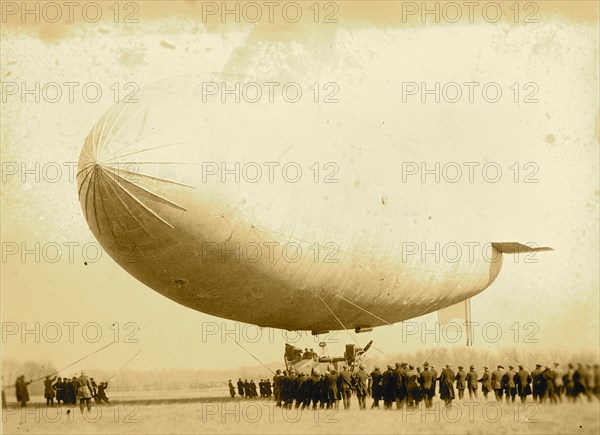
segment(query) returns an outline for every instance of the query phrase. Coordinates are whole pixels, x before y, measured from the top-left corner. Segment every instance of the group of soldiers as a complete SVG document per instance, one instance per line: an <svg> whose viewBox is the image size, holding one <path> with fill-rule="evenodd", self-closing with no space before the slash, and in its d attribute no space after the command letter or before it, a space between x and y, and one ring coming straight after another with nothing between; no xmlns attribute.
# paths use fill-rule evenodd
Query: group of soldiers
<svg viewBox="0 0 600 435"><path fill-rule="evenodd" d="M249 383L247 379L243 381L240 377L237 382L237 392L240 397L245 398L254 398L258 396L256 383L251 379ZM267 379L260 379L258 386L258 390L260 393L260 397L264 398L271 397L273 393L272 392L271 382ZM236 389L231 380L230 379L228 384L231 398L234 398L236 395Z"/></svg>
<svg viewBox="0 0 600 435"><path fill-rule="evenodd" d="M89 410L91 407L91 398L98 404L108 403L109 399L106 395L105 391L108 387L108 382L102 382L97 384L94 379L87 376L83 371L79 377L73 375L72 379L46 376L44 380L44 396L46 400L46 407L53 407L55 397L58 406L62 404L73 405L79 403L82 412L85 407ZM15 382L16 399L22 407L26 407L27 402L30 400L29 396L28 387L32 381L27 382L24 375L20 375Z"/></svg>
<svg viewBox="0 0 600 435"><path fill-rule="evenodd" d="M564 370L559 363L554 363L553 367L537 364L535 369L530 372L521 365L504 367L499 364L494 372L484 365L481 377L473 364L467 370L461 365L455 373L452 365L448 364L439 373L434 365L425 362L421 367L405 363L390 364L384 372L377 367L370 373L366 373L364 365L352 366L344 363L339 371L331 367L322 373L317 369L299 371L293 370L277 371L273 379L273 394L278 406L309 408L337 408L341 400L345 409L350 408L350 398L356 394L359 407L365 409L368 395L374 399L370 408L379 408L382 401L384 409L392 409L394 402L397 409L417 407L421 401L428 408L432 407L436 391L447 406L455 399L464 399L466 390L471 398L478 398L479 384L485 400L491 392L497 401L515 402L517 395L523 403L530 394L535 402L561 403L564 397L573 402L582 397L592 401L593 395L600 396L599 365L570 364Z"/></svg>

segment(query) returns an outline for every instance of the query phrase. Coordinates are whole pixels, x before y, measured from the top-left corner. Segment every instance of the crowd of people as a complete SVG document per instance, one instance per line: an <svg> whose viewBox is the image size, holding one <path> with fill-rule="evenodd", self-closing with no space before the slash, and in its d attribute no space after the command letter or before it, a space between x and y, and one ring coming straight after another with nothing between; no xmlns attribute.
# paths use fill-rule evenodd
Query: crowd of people
<svg viewBox="0 0 600 435"><path fill-rule="evenodd" d="M90 409L92 399L99 404L108 403L109 399L106 395L105 391L108 387L108 382L101 382L97 384L93 377L89 377L82 371L80 377L74 376L70 379L66 377L63 378L46 376L44 380L44 397L46 401L46 406L53 407L55 398L58 406L62 404L69 405L76 405L78 402L82 412L85 408ZM29 396L28 387L32 381L27 382L24 375L20 375L15 382L16 401L20 403L21 407L25 407L30 400Z"/></svg>
<svg viewBox="0 0 600 435"><path fill-rule="evenodd" d="M492 398L498 401L516 402L517 398L524 403L530 395L535 402L559 403L564 400L575 401L582 398L591 401L594 395L600 397L600 371L598 365L570 364L564 369L558 362L550 366L538 365L530 372L521 365L505 367L499 364L492 372L486 365L480 375L473 364L467 369L460 365L456 372L450 363L438 372L435 366L425 362L421 367L399 362L394 365L388 365L384 372L377 366L368 374L363 364L357 365L342 364L339 371L332 367L322 372L315 368L298 372L294 369L283 371L277 370L272 383L268 380L260 380L261 397L271 398L271 390L278 407L335 408L342 402L344 409L350 408L350 399L354 394L357 398L359 408L365 409L367 396L372 398L372 408L391 409L395 404L397 409L417 407L421 401L428 409L432 406L436 393L447 406L455 399L463 400L467 391L470 399L478 398L480 390L484 399ZM256 398L256 388L253 381L243 383L240 378L237 384L240 397ZM231 397L235 396L235 388L230 380L229 385Z"/></svg>
<svg viewBox="0 0 600 435"><path fill-rule="evenodd" d="M258 393L256 383L251 379L249 383L247 379L243 381L240 377L237 382L237 393L240 397L245 398L253 398L258 397L259 392L261 398L270 398L273 394L272 387L271 383L269 379L261 379L258 384ZM234 398L236 395L236 388L230 379L228 385L229 389L231 398Z"/></svg>

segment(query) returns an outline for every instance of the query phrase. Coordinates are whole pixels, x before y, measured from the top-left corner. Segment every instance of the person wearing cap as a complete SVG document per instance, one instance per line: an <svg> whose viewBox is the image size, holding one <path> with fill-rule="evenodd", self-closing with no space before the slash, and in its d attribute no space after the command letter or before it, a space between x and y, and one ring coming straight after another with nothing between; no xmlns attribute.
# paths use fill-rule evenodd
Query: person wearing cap
<svg viewBox="0 0 600 435"><path fill-rule="evenodd" d="M415 406L419 406L419 403L424 400L424 396L420 383L420 379L422 370L421 367L417 366L418 367L415 367L417 374L417 380L416 378L417 383L417 387L415 399Z"/></svg>
<svg viewBox="0 0 600 435"><path fill-rule="evenodd" d="M438 372L435 365L432 364L430 367L431 373L432 371L433 381L431 393L432 397L434 397L436 393L436 382L440 381L439 380Z"/></svg>
<svg viewBox="0 0 600 435"><path fill-rule="evenodd" d="M589 392L589 388L588 377L586 367L582 363L578 363L577 367L574 371L573 375L574 391L574 398L576 402L580 396L586 396L591 401L591 396Z"/></svg>
<svg viewBox="0 0 600 435"><path fill-rule="evenodd" d="M329 374L330 374L328 370L325 370L321 375L319 391L320 392L319 401L319 405L321 409L327 408L328 400L328 388L329 384L328 379Z"/></svg>
<svg viewBox="0 0 600 435"><path fill-rule="evenodd" d="M79 406L82 414L85 406L89 412L91 409L92 389L90 380L83 370L80 377L77 380L78 384L77 393L77 398L79 401Z"/></svg>
<svg viewBox="0 0 600 435"><path fill-rule="evenodd" d="M530 385L531 381L531 377L528 371L524 369L523 365L518 365L519 369L515 376L515 383L517 391L522 403L525 403L527 396L531 394L531 389Z"/></svg>
<svg viewBox="0 0 600 435"><path fill-rule="evenodd" d="M312 408L317 409L320 397L320 380L321 378L319 370L316 368L314 368L311 377L307 381L308 388L307 389L307 394L310 395L310 402L312 402Z"/></svg>
<svg viewBox="0 0 600 435"><path fill-rule="evenodd" d="M569 363L566 371L563 377L563 382L565 390L565 394L568 401L574 401L574 383L573 381L574 367L572 363Z"/></svg>
<svg viewBox="0 0 600 435"><path fill-rule="evenodd" d="M273 378L273 392L277 407L282 407L281 394L281 384L283 377L281 370L277 369L275 374ZM238 389L240 392L240 396L244 397L243 396L243 383L240 378L238 382Z"/></svg>
<svg viewBox="0 0 600 435"><path fill-rule="evenodd" d="M308 377L305 372L301 371L298 375L297 380L297 385L295 403L295 407L303 409L307 407L307 399L308 395L307 388Z"/></svg>
<svg viewBox="0 0 600 435"><path fill-rule="evenodd" d="M384 404L384 409L391 409L392 404L394 401L394 387L395 377L394 368L392 365L388 365L386 370L383 374L382 385L382 389Z"/></svg>
<svg viewBox="0 0 600 435"><path fill-rule="evenodd" d="M339 376L335 369L332 369L327 376L328 387L327 392L327 409L338 409L339 407L340 394L338 387L338 380Z"/></svg>
<svg viewBox="0 0 600 435"><path fill-rule="evenodd" d="M97 385L93 377L90 377L90 382L92 389L92 394L94 399L95 399L97 392Z"/></svg>
<svg viewBox="0 0 600 435"><path fill-rule="evenodd" d="M403 363L396 362L393 371L393 394L397 409L402 409L404 402L406 398L406 370Z"/></svg>
<svg viewBox="0 0 600 435"><path fill-rule="evenodd" d="M558 362L555 362L553 370L555 374L554 385L555 383L555 394L559 402L562 403L562 398L564 391L564 380L563 380L565 373Z"/></svg>
<svg viewBox="0 0 600 435"><path fill-rule="evenodd" d="M491 385L493 390L495 394L496 401L502 401L503 391L502 380L504 376L504 368L502 365L498 365L496 370L493 371L491 377Z"/></svg>
<svg viewBox="0 0 600 435"><path fill-rule="evenodd" d="M502 380L502 385L505 395L507 403L514 403L517 394L515 382L515 378L516 374L512 365L509 365L507 372L503 375Z"/></svg>
<svg viewBox="0 0 600 435"><path fill-rule="evenodd" d="M342 402L345 410L350 408L350 402L355 381L353 373L348 369L347 365L344 365L338 376L338 390L342 398Z"/></svg>
<svg viewBox="0 0 600 435"><path fill-rule="evenodd" d="M63 399L64 397L63 404L76 404L76 389L72 380L67 377L63 377Z"/></svg>
<svg viewBox="0 0 600 435"><path fill-rule="evenodd" d="M56 375L52 378L49 377L51 376L46 376L44 382L44 396L46 400L46 407L50 407L54 405L54 402L55 392L53 388L53 383L56 379Z"/></svg>
<svg viewBox="0 0 600 435"><path fill-rule="evenodd" d="M547 365L542 373L545 383L544 400L548 399L552 403L557 403L557 398L555 394L555 374L553 370Z"/></svg>
<svg viewBox="0 0 600 435"><path fill-rule="evenodd" d="M64 385L61 377L58 377L56 382L52 387L55 391L57 405L60 406L62 400L64 403Z"/></svg>
<svg viewBox="0 0 600 435"><path fill-rule="evenodd" d="M445 369L441 371L440 378L440 399L444 401L448 407L455 398L454 383L455 378L455 374L453 370L451 364L447 364Z"/></svg>
<svg viewBox="0 0 600 435"><path fill-rule="evenodd" d="M425 408L432 408L432 399L435 393L434 389L435 381L435 376L429 368L429 363L426 361L423 365L423 369L419 376L419 382L423 399L425 404Z"/></svg>
<svg viewBox="0 0 600 435"><path fill-rule="evenodd" d="M465 375L465 380L468 390L470 399L477 398L478 382L478 374L475 370L475 366L471 364L469 372Z"/></svg>
<svg viewBox="0 0 600 435"><path fill-rule="evenodd" d="M289 378L289 374L287 370L284 370L281 377L279 391L281 406L282 407L286 407L287 405L289 393L290 386L289 385L290 381Z"/></svg>
<svg viewBox="0 0 600 435"><path fill-rule="evenodd" d="M418 403L419 398L419 394L418 374L412 365L409 365L405 377L406 399L408 409L413 409L416 403Z"/></svg>
<svg viewBox="0 0 600 435"><path fill-rule="evenodd" d="M292 369L288 375L288 389L286 403L288 409L291 409L297 397L298 389L298 376L296 370Z"/></svg>
<svg viewBox="0 0 600 435"><path fill-rule="evenodd" d="M258 396L257 390L257 386L253 379L251 379L250 382L250 384L251 398L254 398Z"/></svg>
<svg viewBox="0 0 600 435"><path fill-rule="evenodd" d="M365 370L365 366L362 364L359 365L359 370L356 374L355 378L356 386L356 390L359 407L361 409L366 409L366 398L368 394L368 385L370 377L368 373Z"/></svg>
<svg viewBox="0 0 600 435"><path fill-rule="evenodd" d="M379 408L379 401L382 400L383 394L383 386L382 384L383 376L378 366L375 366L373 370L370 375L371 383L371 394L373 401L371 408Z"/></svg>
<svg viewBox="0 0 600 435"><path fill-rule="evenodd" d="M482 392L486 401L488 398L488 393L492 391L493 391L493 389L491 383L491 375L487 366L484 366L484 372L480 380L478 381L482 383Z"/></svg>
<svg viewBox="0 0 600 435"><path fill-rule="evenodd" d="M545 391L545 380L542 374L542 364L536 364L536 368L531 372L532 384L532 392L533 400L537 402L538 401L543 402Z"/></svg>
<svg viewBox="0 0 600 435"><path fill-rule="evenodd" d="M466 374L464 370L463 366L459 366L458 371L455 377L456 383L456 387L458 391L458 397L460 400L464 399L464 391L466 388Z"/></svg>

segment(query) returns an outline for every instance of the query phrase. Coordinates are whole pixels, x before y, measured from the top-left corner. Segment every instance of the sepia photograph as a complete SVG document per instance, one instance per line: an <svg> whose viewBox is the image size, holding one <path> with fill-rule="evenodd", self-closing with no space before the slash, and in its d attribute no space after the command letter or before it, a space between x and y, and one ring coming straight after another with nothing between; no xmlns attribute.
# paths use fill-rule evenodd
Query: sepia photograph
<svg viewBox="0 0 600 435"><path fill-rule="evenodd" d="M0 278L2 434L600 434L600 0L403 1L399 0L182 0L0 1Z"/></svg>

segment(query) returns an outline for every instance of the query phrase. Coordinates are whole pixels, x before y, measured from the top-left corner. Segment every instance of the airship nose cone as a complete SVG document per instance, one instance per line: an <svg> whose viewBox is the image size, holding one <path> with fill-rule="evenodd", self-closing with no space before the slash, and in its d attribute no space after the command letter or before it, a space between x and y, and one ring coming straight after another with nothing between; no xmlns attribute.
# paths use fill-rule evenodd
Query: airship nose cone
<svg viewBox="0 0 600 435"><path fill-rule="evenodd" d="M143 252L157 247L160 242L164 250L172 240L169 231L174 228L179 216L186 211L185 196L181 191L183 184L177 181L176 174L170 174L164 168L171 160L166 152L158 153L166 140L151 126L145 126L146 132L139 128L139 120L146 114L142 106L119 103L109 110L92 129L86 139L80 155L77 176L78 194L84 216L93 234L108 253L118 262L123 259L115 258L119 253ZM131 128L137 122L138 128Z"/></svg>

